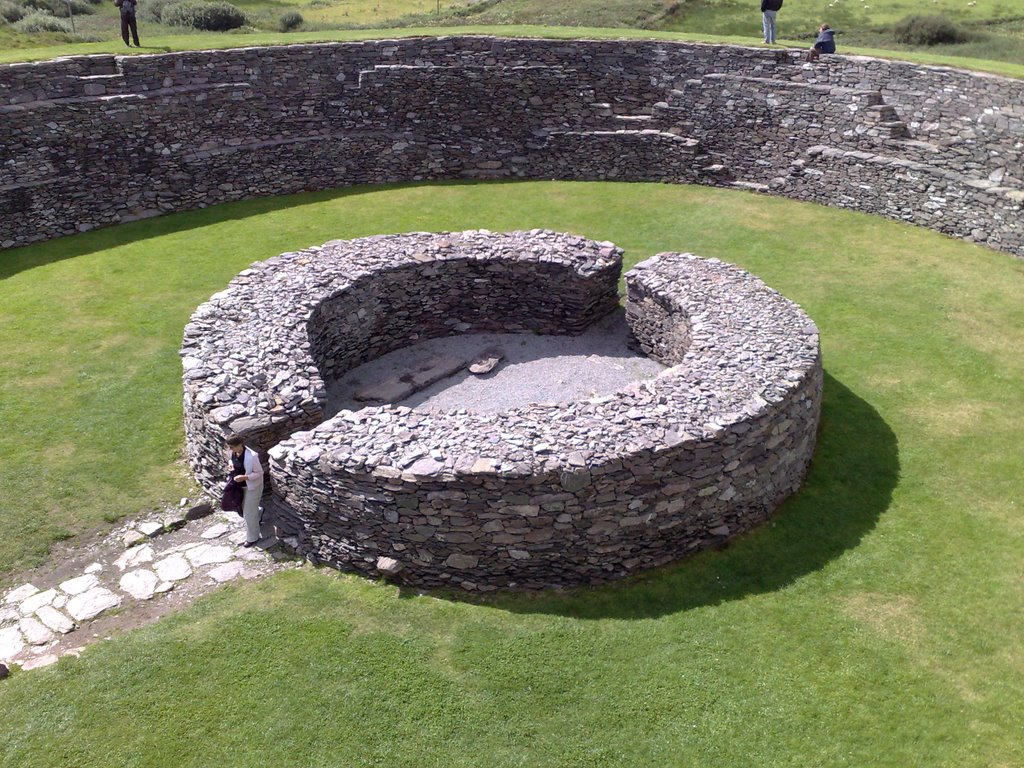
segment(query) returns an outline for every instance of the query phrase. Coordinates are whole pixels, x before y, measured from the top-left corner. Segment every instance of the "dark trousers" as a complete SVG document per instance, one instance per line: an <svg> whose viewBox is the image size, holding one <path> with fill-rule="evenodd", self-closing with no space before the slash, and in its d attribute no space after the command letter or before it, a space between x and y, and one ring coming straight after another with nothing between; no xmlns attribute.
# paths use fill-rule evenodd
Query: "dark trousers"
<svg viewBox="0 0 1024 768"><path fill-rule="evenodd" d="M121 35L126 45L130 45L129 40L129 29L136 47L140 47L140 45L137 28L136 15L134 12L129 14L121 14Z"/></svg>

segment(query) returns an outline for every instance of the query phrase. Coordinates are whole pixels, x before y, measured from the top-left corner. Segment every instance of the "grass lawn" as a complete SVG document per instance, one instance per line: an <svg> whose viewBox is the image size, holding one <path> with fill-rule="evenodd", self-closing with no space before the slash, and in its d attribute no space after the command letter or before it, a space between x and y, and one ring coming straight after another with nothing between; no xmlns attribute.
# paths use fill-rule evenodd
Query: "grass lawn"
<svg viewBox="0 0 1024 768"><path fill-rule="evenodd" d="M1024 655L1024 530L1020 506L1024 493L1024 262L927 231L855 213L724 190L664 185L530 182L362 188L232 204L107 229L0 254L0 569L38 558L55 535L97 527L106 518L183 493L178 345L189 312L251 261L330 239L409 230L553 228L618 242L630 263L662 250L688 250L741 264L803 306L821 328L827 378L820 445L806 485L767 525L731 544L621 585L561 594L498 596L481 601L429 596L310 567L222 591L147 629L89 648L82 657L0 682L0 766L482 766L1010 766L1024 764Z"/></svg>

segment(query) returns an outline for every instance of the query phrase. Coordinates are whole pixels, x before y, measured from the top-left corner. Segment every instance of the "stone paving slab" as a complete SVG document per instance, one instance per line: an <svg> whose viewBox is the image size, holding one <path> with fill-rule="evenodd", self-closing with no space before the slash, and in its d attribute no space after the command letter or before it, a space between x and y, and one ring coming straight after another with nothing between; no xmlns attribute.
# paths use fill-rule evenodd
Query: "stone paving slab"
<svg viewBox="0 0 1024 768"><path fill-rule="evenodd" d="M68 613L78 622L87 621L94 618L106 610L119 606L121 599L118 595L102 587L95 587L74 597L67 604Z"/></svg>
<svg viewBox="0 0 1024 768"><path fill-rule="evenodd" d="M49 666L63 656L79 656L85 645L118 631L138 626L185 605L209 591L234 580L256 578L296 564L286 561L269 529L259 546L248 549L239 546L245 541L244 523L237 515L217 512L211 517L212 506L203 503L186 511L187 499L175 508L126 523L98 543L68 548L60 557L0 589L0 663L19 665L24 671ZM141 607L167 604L156 611Z"/></svg>

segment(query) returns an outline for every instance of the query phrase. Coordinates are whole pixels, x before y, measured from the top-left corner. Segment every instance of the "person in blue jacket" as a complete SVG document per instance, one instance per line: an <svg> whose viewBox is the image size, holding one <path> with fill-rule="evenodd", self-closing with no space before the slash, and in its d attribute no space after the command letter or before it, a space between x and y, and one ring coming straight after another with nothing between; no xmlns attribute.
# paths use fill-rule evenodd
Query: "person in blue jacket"
<svg viewBox="0 0 1024 768"><path fill-rule="evenodd" d="M776 39L776 17L783 4L783 0L761 0L760 8L761 6L763 28L764 42L768 44L774 44Z"/></svg>
<svg viewBox="0 0 1024 768"><path fill-rule="evenodd" d="M834 35L834 31L830 28L828 24L822 24L819 29L818 35L813 46L809 51L807 61L814 61L818 59L821 54L834 54L836 50Z"/></svg>

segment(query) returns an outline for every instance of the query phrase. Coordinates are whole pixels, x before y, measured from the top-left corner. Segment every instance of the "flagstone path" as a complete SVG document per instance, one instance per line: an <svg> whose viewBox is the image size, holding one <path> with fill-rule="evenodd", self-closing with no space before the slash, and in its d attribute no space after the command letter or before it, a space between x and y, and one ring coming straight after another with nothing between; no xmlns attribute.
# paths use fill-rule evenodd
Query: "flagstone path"
<svg viewBox="0 0 1024 768"><path fill-rule="evenodd" d="M230 581L257 578L287 568L301 567L305 562L287 556L269 530L259 546L242 548L246 533L241 518L232 513L214 512L206 502L191 507L185 498L178 507L132 520L99 540L67 548L46 565L22 575L14 586L0 590L0 665L18 665L24 670L47 666L67 654L78 655L86 645L156 620Z"/></svg>

